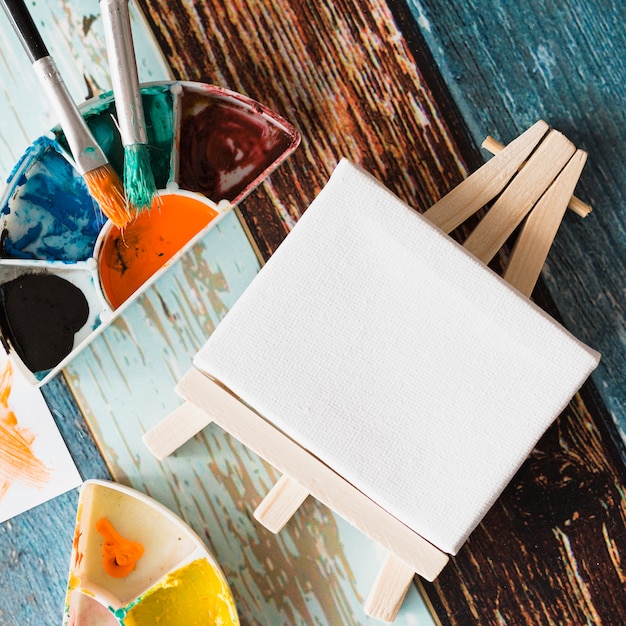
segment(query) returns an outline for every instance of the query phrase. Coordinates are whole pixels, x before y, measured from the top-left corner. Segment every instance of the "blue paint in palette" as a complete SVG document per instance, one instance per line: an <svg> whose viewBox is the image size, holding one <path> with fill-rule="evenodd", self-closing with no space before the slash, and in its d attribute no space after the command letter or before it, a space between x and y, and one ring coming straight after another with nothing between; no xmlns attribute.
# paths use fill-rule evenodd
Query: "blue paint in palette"
<svg viewBox="0 0 626 626"><path fill-rule="evenodd" d="M58 260L74 262L91 258L96 240L105 220L89 194L82 177L65 157L56 141L42 136L32 144L15 167L8 179L8 186L0 211L2 216L1 255L6 258L23 259Z"/></svg>

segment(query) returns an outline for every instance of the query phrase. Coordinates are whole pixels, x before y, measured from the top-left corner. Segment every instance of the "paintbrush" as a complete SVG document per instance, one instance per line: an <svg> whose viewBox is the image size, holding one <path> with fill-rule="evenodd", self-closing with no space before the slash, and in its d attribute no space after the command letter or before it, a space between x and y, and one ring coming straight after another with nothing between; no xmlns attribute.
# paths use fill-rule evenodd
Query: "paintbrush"
<svg viewBox="0 0 626 626"><path fill-rule="evenodd" d="M2 6L25 50L48 98L52 104L68 143L77 168L83 177L91 195L105 215L118 227L123 228L133 218L125 197L121 181L93 136L72 98L54 62L47 49L23 0L0 0Z"/></svg>
<svg viewBox="0 0 626 626"><path fill-rule="evenodd" d="M146 129L131 29L128 0L100 0L101 11L119 127L124 148L124 189L130 203L138 210L149 209L156 194L156 186L150 162Z"/></svg>

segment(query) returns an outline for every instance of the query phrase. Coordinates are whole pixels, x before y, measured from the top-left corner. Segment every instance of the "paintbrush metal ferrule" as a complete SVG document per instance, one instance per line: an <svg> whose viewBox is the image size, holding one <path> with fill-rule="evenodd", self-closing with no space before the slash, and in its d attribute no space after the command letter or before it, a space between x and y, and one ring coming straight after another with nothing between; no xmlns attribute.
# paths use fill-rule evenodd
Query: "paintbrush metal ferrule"
<svg viewBox="0 0 626 626"><path fill-rule="evenodd" d="M144 144L148 142L146 133L143 106L141 98L130 20L128 0L100 0L100 4L114 95L116 103L118 120L123 145Z"/></svg>
<svg viewBox="0 0 626 626"><path fill-rule="evenodd" d="M81 174L85 173L107 164L108 160L89 129L74 102L51 56L47 56L34 61L33 67L47 96L48 101L52 104L55 112L68 143L76 165Z"/></svg>

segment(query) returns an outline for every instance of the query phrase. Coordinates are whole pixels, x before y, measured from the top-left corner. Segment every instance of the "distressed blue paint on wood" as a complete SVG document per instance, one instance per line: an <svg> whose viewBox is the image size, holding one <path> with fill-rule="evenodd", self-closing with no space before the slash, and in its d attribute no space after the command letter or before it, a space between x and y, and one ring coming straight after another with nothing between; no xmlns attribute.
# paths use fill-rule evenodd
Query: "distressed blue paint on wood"
<svg viewBox="0 0 626 626"><path fill-rule="evenodd" d="M493 135L505 144L538 119L544 119L590 155L575 195L592 205L595 210L584 220L568 211L544 268L543 277L567 328L603 354L601 364L592 377L621 436L626 443L626 206L626 78L626 3L620 0L603 0L599 2L540 0L532 3L486 0L467 0L451 3L440 0L411 0L407 2L477 147L487 135ZM621 448L626 462L626 445Z"/></svg>

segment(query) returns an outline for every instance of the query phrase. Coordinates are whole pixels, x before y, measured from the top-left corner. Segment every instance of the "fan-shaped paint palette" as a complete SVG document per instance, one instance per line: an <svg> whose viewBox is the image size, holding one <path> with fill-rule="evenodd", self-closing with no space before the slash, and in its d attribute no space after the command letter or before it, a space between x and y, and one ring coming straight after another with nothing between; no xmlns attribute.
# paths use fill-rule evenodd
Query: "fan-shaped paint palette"
<svg viewBox="0 0 626 626"><path fill-rule="evenodd" d="M59 371L141 293L294 151L301 139L293 126L264 106L240 94L212 85L188 82L162 82L141 86L152 165L160 195L150 209L121 232L103 217L74 166L63 133L57 128L31 145L14 168L0 197L0 327L1 339L11 358L33 384L42 385ZM124 151L116 123L115 105L111 92L87 102L80 108L96 139L119 174L123 172Z"/></svg>
<svg viewBox="0 0 626 626"><path fill-rule="evenodd" d="M166 507L139 492L116 483L98 480L88 480L83 484L79 501L63 622L63 626L153 626L157 623L163 626L214 624L237 626L239 622L234 599L222 570L196 534Z"/></svg>

